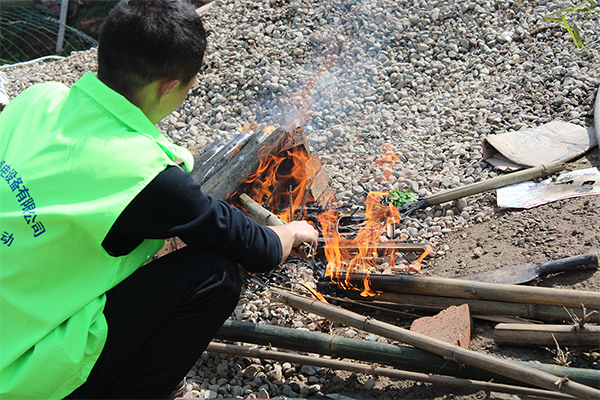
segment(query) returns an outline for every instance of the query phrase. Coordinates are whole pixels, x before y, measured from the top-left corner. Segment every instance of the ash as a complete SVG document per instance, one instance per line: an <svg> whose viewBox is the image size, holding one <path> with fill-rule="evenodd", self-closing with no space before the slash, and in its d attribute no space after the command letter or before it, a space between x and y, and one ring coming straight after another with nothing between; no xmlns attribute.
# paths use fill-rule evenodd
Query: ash
<svg viewBox="0 0 600 400"><path fill-rule="evenodd" d="M564 1L508 1L316 0L282 1L216 0L204 16L211 34L203 74L185 103L158 126L174 142L197 152L211 143L235 137L243 125L253 122L293 127L302 124L314 150L318 151L338 200L347 207L361 208L367 191L410 190L421 196L494 177L499 174L482 159L482 139L487 135L533 127L558 119L586 126L591 126L594 95L600 82L600 19L598 14L583 13L573 16L587 50L593 57L578 48L561 26L542 17L566 5ZM399 224L399 236L434 244L435 250L425 262L423 272L430 275L439 262L441 275L451 276L476 265L496 266L509 256L511 263L540 262L585 252L600 245L599 200L572 200L569 217L584 212L585 224L566 229L569 218L543 220L539 214L560 215L562 207L555 206L524 212L521 225L495 208L495 194L488 192L421 211ZM316 397L331 393L354 392L366 398L484 398L491 394L448 388L289 364L205 353L185 378L177 394L182 397L267 398ZM315 287L315 273L311 265L292 261L268 276L251 278L232 318L359 337L361 333L332 324L317 316L296 311L272 301L263 285L281 285L303 291L294 281ZM53 80L71 85L88 70L96 70L95 48L63 59L4 68L8 81L6 88L10 98L33 84ZM401 161L395 164L389 179L374 163L385 151L383 144L389 144ZM476 329L475 345L489 353L497 350L489 339L489 324ZM578 163L578 167L598 166L597 149ZM573 287L599 291L598 273L590 287L575 281ZM534 357L534 351L512 354L527 360ZM386 340L366 334L366 340ZM555 286L570 285L556 280ZM536 229L544 231L532 239Z"/></svg>

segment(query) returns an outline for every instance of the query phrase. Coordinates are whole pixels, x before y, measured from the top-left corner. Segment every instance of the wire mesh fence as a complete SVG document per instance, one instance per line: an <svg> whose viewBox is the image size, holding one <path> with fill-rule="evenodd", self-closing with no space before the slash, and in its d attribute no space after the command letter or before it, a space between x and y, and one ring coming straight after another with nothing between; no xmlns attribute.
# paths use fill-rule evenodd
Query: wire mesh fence
<svg viewBox="0 0 600 400"><path fill-rule="evenodd" d="M60 22L55 16L42 7L32 6L28 7L14 7L0 13L0 64L6 64L22 62L50 55L67 55L73 51L85 50L97 46L97 40L72 27L63 24L64 34L61 45L57 47L57 41L61 42L59 38Z"/></svg>

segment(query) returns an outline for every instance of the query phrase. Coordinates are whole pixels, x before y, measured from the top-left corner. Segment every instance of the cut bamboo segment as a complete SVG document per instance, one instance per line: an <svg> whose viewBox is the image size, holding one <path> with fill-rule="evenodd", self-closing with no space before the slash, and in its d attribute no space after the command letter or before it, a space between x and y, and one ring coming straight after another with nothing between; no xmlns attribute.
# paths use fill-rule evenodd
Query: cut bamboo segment
<svg viewBox="0 0 600 400"><path fill-rule="evenodd" d="M600 326L586 325L584 329L576 330L573 325L549 325L527 324L502 323L495 326L494 335L494 342L499 345L530 346L575 346L591 348L600 346Z"/></svg>
<svg viewBox="0 0 600 400"><path fill-rule="evenodd" d="M254 201L251 197L244 193L242 193L237 199L250 215L254 219L259 223L268 226L278 226L283 225L286 223L276 215L267 210ZM314 249L311 244L307 242L303 242L298 246L298 250L307 258L314 257Z"/></svg>

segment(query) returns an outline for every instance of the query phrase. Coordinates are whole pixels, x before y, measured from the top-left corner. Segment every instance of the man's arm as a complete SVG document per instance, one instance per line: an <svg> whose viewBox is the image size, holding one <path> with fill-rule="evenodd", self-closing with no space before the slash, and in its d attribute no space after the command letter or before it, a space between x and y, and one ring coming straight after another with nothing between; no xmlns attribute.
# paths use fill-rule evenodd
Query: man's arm
<svg viewBox="0 0 600 400"><path fill-rule="evenodd" d="M168 167L137 195L118 218L103 242L104 249L114 256L128 254L144 239L163 239L178 236L189 246L209 249L234 261L239 263L250 272L264 272L272 269L288 256L293 245L303 241L316 242L316 231L311 235L306 223L292 224L286 228L276 229L261 226L227 203L218 201L202 193L200 185L196 184L189 174L176 167Z"/></svg>

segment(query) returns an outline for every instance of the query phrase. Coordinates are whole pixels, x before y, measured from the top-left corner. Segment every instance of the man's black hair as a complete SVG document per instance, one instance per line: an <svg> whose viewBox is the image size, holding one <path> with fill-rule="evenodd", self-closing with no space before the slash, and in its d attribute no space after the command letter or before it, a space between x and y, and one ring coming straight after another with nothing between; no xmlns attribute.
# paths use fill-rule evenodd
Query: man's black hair
<svg viewBox="0 0 600 400"><path fill-rule="evenodd" d="M194 7L186 0L122 0L112 9L104 23L99 37L98 58L98 78L114 90L129 98L138 90L157 80L171 76L186 84L197 75L201 67L206 45L206 35L201 19L196 13Z"/></svg>

